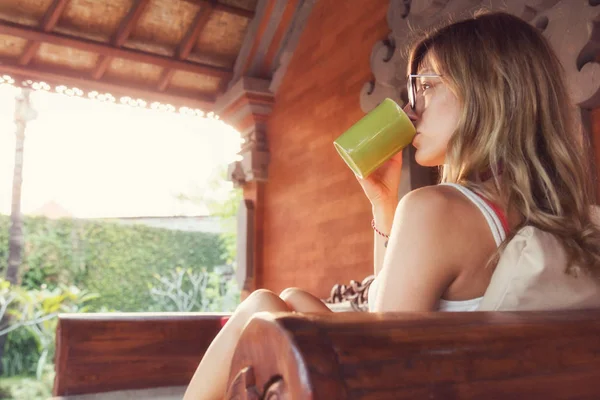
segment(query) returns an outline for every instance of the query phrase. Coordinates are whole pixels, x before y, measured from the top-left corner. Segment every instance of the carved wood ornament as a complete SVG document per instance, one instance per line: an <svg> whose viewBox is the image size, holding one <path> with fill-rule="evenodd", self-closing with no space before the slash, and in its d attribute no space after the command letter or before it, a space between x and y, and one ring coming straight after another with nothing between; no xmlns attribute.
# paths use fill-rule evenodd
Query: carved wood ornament
<svg viewBox="0 0 600 400"><path fill-rule="evenodd" d="M266 121L271 112L274 101L274 95L269 89L269 81L255 78L243 77L218 100L215 107L222 119L239 131L244 143L239 154L243 160L229 164L228 177L236 187L242 187L248 182L266 182L269 159L268 145L266 139Z"/></svg>
<svg viewBox="0 0 600 400"><path fill-rule="evenodd" d="M405 49L409 44L406 39L411 37L413 32L443 23L450 15L456 20L472 16L475 11L483 8L493 11L505 11L520 17L540 29L553 47L565 69L569 88L574 101L582 108L593 108L600 105L600 66L595 60L600 51L600 8L595 5L600 3L595 0L423 0L391 0L387 18L388 24L392 31L388 37L374 46L371 56L371 67L376 80L366 83L363 87L360 98L363 111L368 112L387 96L403 104L407 60Z"/></svg>
<svg viewBox="0 0 600 400"><path fill-rule="evenodd" d="M375 79L364 84L360 96L360 103L363 111L368 112L388 96L401 104L406 104L406 76L407 56L406 47L410 45L410 38L414 36L414 32L441 24L449 19L458 20L472 16L475 11L482 9L493 11L505 11L520 17L540 29L552 45L564 68L570 93L575 102L583 111L600 106L600 66L597 61L600 50L600 9L598 0L390 0L387 19L391 32L387 38L377 43L372 50L370 63ZM403 184L400 195L418 187L433 184L433 175L429 169L418 166L414 160L414 151L410 145L405 151L404 156L405 161L403 175L409 177ZM589 128L584 116L583 126L589 133Z"/></svg>

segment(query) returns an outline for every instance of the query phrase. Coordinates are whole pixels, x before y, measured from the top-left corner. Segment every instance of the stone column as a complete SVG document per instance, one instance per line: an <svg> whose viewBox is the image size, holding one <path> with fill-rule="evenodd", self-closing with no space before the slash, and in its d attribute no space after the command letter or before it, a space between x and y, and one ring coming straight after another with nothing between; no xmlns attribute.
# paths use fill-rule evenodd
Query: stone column
<svg viewBox="0 0 600 400"><path fill-rule="evenodd" d="M243 188L243 199L238 216L238 250L236 276L242 290L242 299L255 289L262 286L263 244L264 191L268 176L269 152L268 150L266 124L274 102L274 97L269 89L270 81L261 79L244 77L239 80L216 102L215 111L223 121L236 129L244 140L240 153L242 159L229 165L228 172L228 178L233 182L234 186Z"/></svg>

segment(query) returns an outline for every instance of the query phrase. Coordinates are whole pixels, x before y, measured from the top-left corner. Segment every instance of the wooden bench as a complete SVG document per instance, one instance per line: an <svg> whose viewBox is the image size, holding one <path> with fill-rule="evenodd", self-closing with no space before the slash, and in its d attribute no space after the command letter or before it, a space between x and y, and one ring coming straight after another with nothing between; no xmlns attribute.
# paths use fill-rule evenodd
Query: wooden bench
<svg viewBox="0 0 600 400"><path fill-rule="evenodd" d="M276 314L262 313L255 316L245 328L232 362L227 399L525 399L600 399L600 311L590 311L435 313L380 314L354 313L320 315Z"/></svg>
<svg viewBox="0 0 600 400"><path fill-rule="evenodd" d="M324 314L260 313L246 326L232 361L227 399L291 398L296 399L416 399L542 398L547 399L600 398L600 310L588 311L534 312L508 313L504 312L375 314L361 313ZM60 316L57 334L55 396L61 396L153 388L178 388L180 397L204 352L229 314L80 314Z"/></svg>
<svg viewBox="0 0 600 400"><path fill-rule="evenodd" d="M211 342L221 328L223 318L231 315L227 313L112 313L108 314L60 314L56 337L56 343L54 396L70 396L74 395L128 390L184 386L188 384L201 358Z"/></svg>

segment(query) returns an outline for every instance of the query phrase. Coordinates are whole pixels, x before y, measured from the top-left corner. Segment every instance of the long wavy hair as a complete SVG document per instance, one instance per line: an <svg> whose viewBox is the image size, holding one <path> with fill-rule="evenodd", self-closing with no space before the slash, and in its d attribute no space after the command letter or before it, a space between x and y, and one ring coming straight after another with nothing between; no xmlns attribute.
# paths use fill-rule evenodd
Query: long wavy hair
<svg viewBox="0 0 600 400"><path fill-rule="evenodd" d="M506 245L523 226L534 226L555 235L563 244L568 257L567 273L576 274L580 267L600 279L600 229L591 221L590 208L595 199L588 140L583 133L578 120L577 108L570 99L560 62L541 32L516 16L500 12L480 12L472 18L451 24L427 33L413 46L409 56L409 73L415 73L425 63L437 72L461 102L462 111L457 128L448 145L446 160L441 172L441 181L459 183L479 192L488 198L501 200L512 211L517 210L522 222L508 237L490 261L497 260ZM481 183L482 171L491 171L494 194Z"/></svg>

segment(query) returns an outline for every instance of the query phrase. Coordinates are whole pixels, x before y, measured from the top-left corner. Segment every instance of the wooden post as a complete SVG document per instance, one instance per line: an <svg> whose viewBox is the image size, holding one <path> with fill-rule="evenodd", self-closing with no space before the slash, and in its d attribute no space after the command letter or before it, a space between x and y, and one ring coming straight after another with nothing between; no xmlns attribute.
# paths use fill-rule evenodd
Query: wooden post
<svg viewBox="0 0 600 400"><path fill-rule="evenodd" d="M235 186L243 188L244 201L243 208L238 216L238 227L244 227L244 231L237 234L245 241L242 247L238 241L238 262L236 274L242 286L242 298L246 297L251 292L262 285L262 267L264 196L269 159L269 154L266 136L266 122L275 99L269 89L270 82L265 80L245 77L241 79L228 90L216 103L215 110L225 122L229 124L239 131L244 141L240 154L243 160L232 163L229 167L228 176Z"/></svg>

